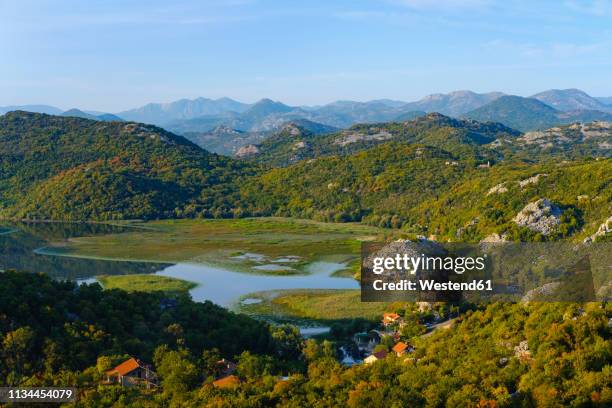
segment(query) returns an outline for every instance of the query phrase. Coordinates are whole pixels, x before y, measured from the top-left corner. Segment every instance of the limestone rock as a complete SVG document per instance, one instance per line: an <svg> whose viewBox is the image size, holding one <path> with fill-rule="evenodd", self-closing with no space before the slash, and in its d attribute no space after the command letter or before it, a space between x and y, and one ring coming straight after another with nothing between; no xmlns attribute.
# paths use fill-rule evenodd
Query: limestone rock
<svg viewBox="0 0 612 408"><path fill-rule="evenodd" d="M237 151L235 155L237 158L241 158L254 155L259 153L259 149L254 145L250 144L242 147Z"/></svg>
<svg viewBox="0 0 612 408"><path fill-rule="evenodd" d="M522 227L525 227L533 231L541 233L543 235L548 235L552 233L560 223L561 209L552 204L548 199L544 198L528 204L517 214L513 220L516 224Z"/></svg>

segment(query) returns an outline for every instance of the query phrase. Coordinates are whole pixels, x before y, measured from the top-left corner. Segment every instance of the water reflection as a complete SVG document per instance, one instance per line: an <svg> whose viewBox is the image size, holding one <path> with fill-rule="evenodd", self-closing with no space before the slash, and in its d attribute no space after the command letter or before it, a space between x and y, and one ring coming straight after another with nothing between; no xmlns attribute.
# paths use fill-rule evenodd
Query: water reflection
<svg viewBox="0 0 612 408"><path fill-rule="evenodd" d="M22 271L46 273L54 278L75 280L82 283L93 283L96 275L115 275L157 273L167 276L188 280L199 284L190 292L195 301L210 300L223 306L230 307L235 305L239 298L249 293L260 291L288 289L358 289L358 283L350 278L333 277L334 272L345 268L346 264L329 262L314 262L307 266L308 275L270 275L248 274L201 264L173 264L99 260L35 253L37 249L53 244L59 244L73 237L126 232L132 227L103 224L55 223L19 223L0 225L0 270L14 269Z"/></svg>
<svg viewBox="0 0 612 408"><path fill-rule="evenodd" d="M134 262L80 259L66 257L36 254L35 250L50 244L64 241L72 237L88 236L128 231L129 227L104 224L68 223L6 223L0 226L0 270L12 269L31 272L42 272L58 279L82 280L98 275L139 274L156 272L169 266L169 264Z"/></svg>

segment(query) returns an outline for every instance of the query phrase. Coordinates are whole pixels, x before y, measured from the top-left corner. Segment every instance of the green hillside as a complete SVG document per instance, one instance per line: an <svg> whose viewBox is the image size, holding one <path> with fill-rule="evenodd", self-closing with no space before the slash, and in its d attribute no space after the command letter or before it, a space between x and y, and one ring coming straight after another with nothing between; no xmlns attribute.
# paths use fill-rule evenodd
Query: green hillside
<svg viewBox="0 0 612 408"><path fill-rule="evenodd" d="M481 123L469 120L458 120L437 113L433 113L403 122L355 125L349 129L327 135L315 135L303 129L299 132L290 132L282 131L267 139L257 146L259 152L250 159L275 166L284 166L301 160L333 155L345 155L368 149L374 146L390 142L402 142L417 143L444 148L457 154L467 154L473 156L477 153L474 147L492 142L499 138L513 139L521 133L498 123ZM494 157L494 151L492 156L485 154L481 159L485 161Z"/></svg>
<svg viewBox="0 0 612 408"><path fill-rule="evenodd" d="M219 214L229 211L226 202L231 199L236 177L249 172L244 166L224 157L208 153L185 139L153 126L133 123L103 122L71 117L64 117L22 112L12 112L0 118L0 217L37 219L100 220L134 218L152 218L194 215L202 209Z"/></svg>
<svg viewBox="0 0 612 408"><path fill-rule="evenodd" d="M494 232L518 239L541 239L515 226L512 220L524 206L541 198L551 199L564 215L555 237L569 236L582 237L597 228L610 214L610 130L607 124L576 125L523 135L500 124L453 119L439 114L430 114L405 122L355 126L348 130L324 135L314 134L296 124L289 125L259 145L259 153L240 161L209 153L181 137L152 126L133 123L104 122L15 111L0 118L0 217L25 219L86 220L139 219L195 217L290 216L337 222L360 221L383 227L402 228L407 232L441 236L455 240L481 239ZM545 174L534 182L520 183L539 174Z"/></svg>
<svg viewBox="0 0 612 408"><path fill-rule="evenodd" d="M478 166L478 156L458 156L439 148L398 143L387 143L361 152L341 157L335 156L300 162L290 167L274 169L252 180L242 188L242 195L250 200L250 212L256 215L276 215L302 217L331 221L363 221L377 226L401 228L409 232L437 236L455 240L479 240L492 233L506 233L514 239L542 239L516 227L512 220L524 206L541 198L548 198L565 211L558 236L578 235L592 232L610 215L612 198L611 188L612 160L584 160L566 163L546 162L540 164L494 163L490 168Z"/></svg>

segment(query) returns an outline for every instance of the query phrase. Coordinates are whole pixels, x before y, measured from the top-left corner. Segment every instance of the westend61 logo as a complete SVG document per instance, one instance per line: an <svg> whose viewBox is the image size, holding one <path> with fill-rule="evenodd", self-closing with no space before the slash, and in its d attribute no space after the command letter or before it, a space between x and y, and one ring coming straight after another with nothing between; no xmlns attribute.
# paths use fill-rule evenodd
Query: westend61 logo
<svg viewBox="0 0 612 408"><path fill-rule="evenodd" d="M512 243L482 244L440 243L422 239L415 241L402 240L386 243L362 243L361 282L362 301L469 301L473 302L494 301L581 301L609 300L612 293L610 270L610 243L583 245L568 243Z"/></svg>

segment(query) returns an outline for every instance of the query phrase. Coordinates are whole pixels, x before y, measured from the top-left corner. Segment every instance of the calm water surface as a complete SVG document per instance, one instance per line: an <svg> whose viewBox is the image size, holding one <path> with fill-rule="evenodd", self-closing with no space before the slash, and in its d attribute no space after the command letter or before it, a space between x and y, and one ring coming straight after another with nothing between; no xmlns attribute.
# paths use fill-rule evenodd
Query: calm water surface
<svg viewBox="0 0 612 408"><path fill-rule="evenodd" d="M53 243L60 243L74 237L123 232L130 228L101 224L36 223L0 224L0 270L11 269L46 273L57 279L71 279L86 283L95 282L96 275L117 275L151 273L188 280L199 284L190 292L195 301L209 300L220 305L228 307L234 306L240 297L252 292L285 289L358 289L358 283L351 278L331 277L333 273L344 268L344 264L328 262L314 262L308 266L308 275L285 276L281 275L266 275L251 273L244 273L207 265L178 263L173 264L94 260L34 253L35 250Z"/></svg>

